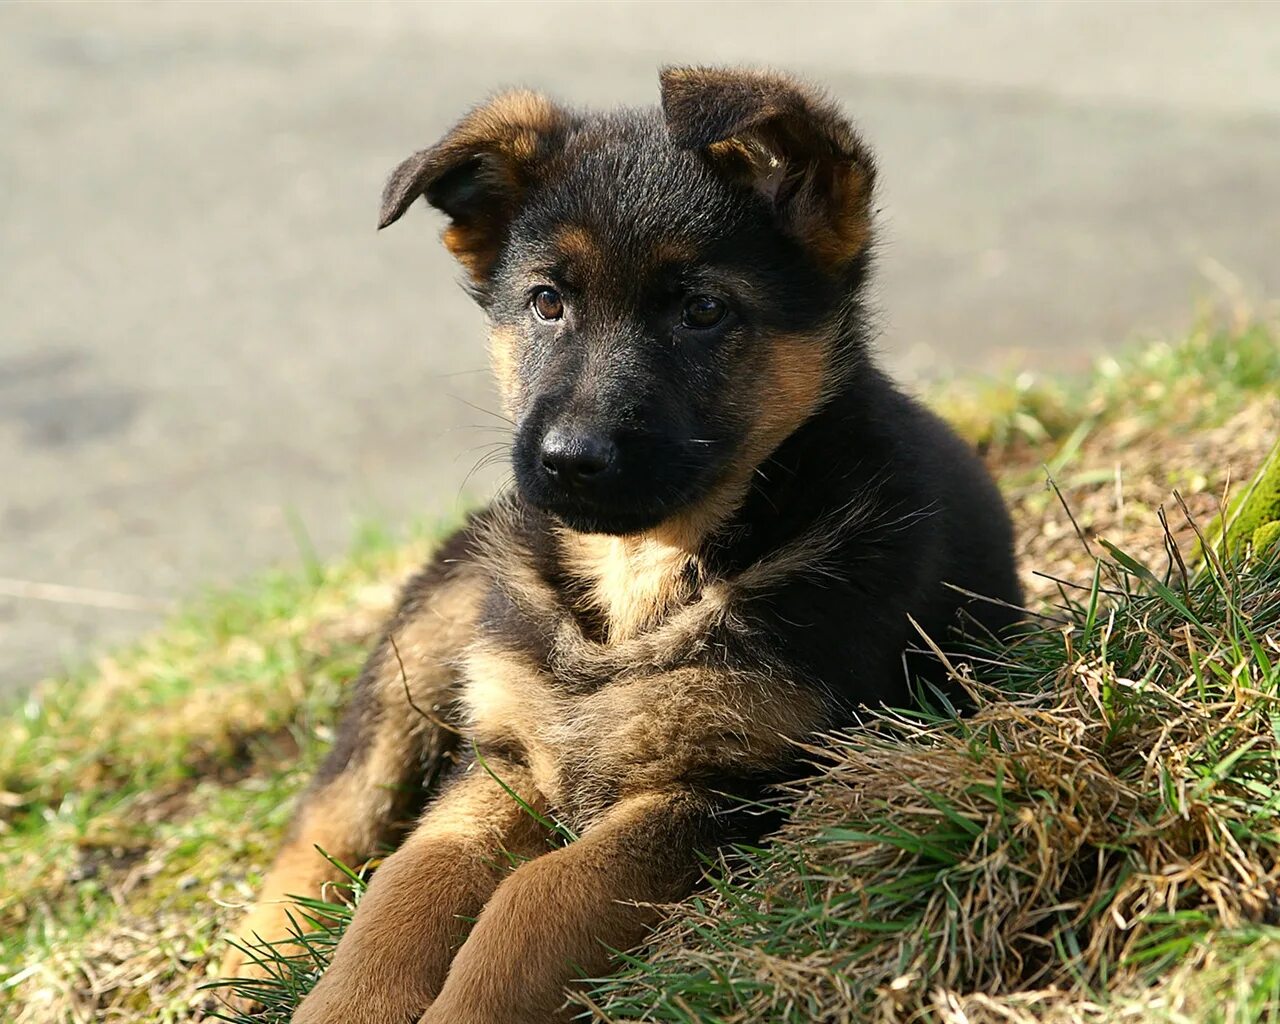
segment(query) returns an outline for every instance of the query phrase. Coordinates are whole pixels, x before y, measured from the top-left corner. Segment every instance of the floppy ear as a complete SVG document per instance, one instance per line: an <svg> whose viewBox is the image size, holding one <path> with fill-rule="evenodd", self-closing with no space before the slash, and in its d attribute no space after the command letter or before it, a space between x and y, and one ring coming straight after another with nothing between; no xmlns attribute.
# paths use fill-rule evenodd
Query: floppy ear
<svg viewBox="0 0 1280 1024"><path fill-rule="evenodd" d="M491 273L506 236L506 231L529 186L535 182L546 158L561 147L575 119L544 96L523 90L502 94L471 111L437 144L406 159L391 174L384 189L378 227L382 229L397 221L420 195L451 219L443 235L444 243L477 283L483 283Z"/></svg>
<svg viewBox="0 0 1280 1024"><path fill-rule="evenodd" d="M845 265L865 249L871 234L871 200L875 171L872 154L834 103L821 93L787 76L731 69L667 67L660 74L663 113L676 147L702 151L719 172L758 191L771 203L784 226L833 268Z"/></svg>

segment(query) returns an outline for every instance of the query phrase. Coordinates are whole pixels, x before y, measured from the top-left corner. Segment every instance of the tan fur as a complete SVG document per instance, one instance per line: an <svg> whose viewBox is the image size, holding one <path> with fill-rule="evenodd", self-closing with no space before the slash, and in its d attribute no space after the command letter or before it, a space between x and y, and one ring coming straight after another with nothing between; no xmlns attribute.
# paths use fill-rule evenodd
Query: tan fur
<svg viewBox="0 0 1280 1024"><path fill-rule="evenodd" d="M683 793L650 792L619 803L576 842L523 865L501 883L455 960L439 996L419 1024L543 1024L570 1019L564 1007L564 988L576 977L599 975L608 965L609 949L633 946L656 916L651 908L634 904L663 902L675 898L689 881L690 869L672 870L671 864L692 862L694 821L701 809Z"/></svg>
<svg viewBox="0 0 1280 1024"><path fill-rule="evenodd" d="M234 929L241 945L288 940L293 932L289 915L299 916L292 897L315 898L323 896L325 886L342 880L342 875L318 850L348 865L359 865L395 836L398 794L416 782L422 763L437 762L446 755L451 727L442 728L444 707L456 682L455 659L473 631L483 587L482 577L473 569L434 589L420 613L408 622L394 625L395 648L386 643L379 655L374 688L379 705L378 726L355 766L306 795L285 843L267 875L255 908ZM242 950L231 948L220 969L225 978L260 973ZM421 761L412 753L422 751Z"/></svg>
<svg viewBox="0 0 1280 1024"><path fill-rule="evenodd" d="M358 863L373 850L374 838L364 826L368 822L367 793L358 792L350 779L340 779L329 791L316 794L310 807L301 813L291 836L277 856L253 908L235 927L240 947L262 942L284 943L300 929L306 931L305 912L295 902L293 897L314 898L326 896L326 886L342 881L342 874L317 852L317 847L348 863ZM223 977L264 977L268 974L241 948L230 947L219 970Z"/></svg>
<svg viewBox="0 0 1280 1024"><path fill-rule="evenodd" d="M441 990L455 951L462 945L472 919L479 913L514 859L536 857L547 848L543 828L509 796L502 783L519 793L533 806L542 803L525 770L497 760L490 767L501 783L478 765L440 796L405 844L378 869L324 976L293 1016L294 1024L340 1021L344 1024L383 1024L414 1019Z"/></svg>
<svg viewBox="0 0 1280 1024"><path fill-rule="evenodd" d="M835 169L831 172L830 197L823 201L811 198L798 213L796 231L807 246L820 260L833 267L843 266L860 254L872 238L872 225L870 205L871 177L860 167L853 165Z"/></svg>
<svg viewBox="0 0 1280 1024"><path fill-rule="evenodd" d="M442 232L441 239L445 247L463 267L473 279L482 280L488 273L497 255L497 250L487 244L492 236L492 231L487 229L482 231L469 226L459 225L451 225Z"/></svg>
<svg viewBox="0 0 1280 1024"><path fill-rule="evenodd" d="M508 327L495 327L490 331L489 340L490 361L493 371L504 413L510 418L514 419L521 389L519 374L519 333L513 329Z"/></svg>
<svg viewBox="0 0 1280 1024"><path fill-rule="evenodd" d="M520 655L481 644L474 644L465 656L463 664L465 679L460 697L467 716L468 731L478 743L502 746L513 745L521 750L528 764L534 784L554 805L564 796L559 784L560 772L555 750L543 742L528 742L547 725L557 719L562 701L554 688Z"/></svg>
<svg viewBox="0 0 1280 1024"><path fill-rule="evenodd" d="M680 517L680 527L687 535L699 530L699 542L739 508L754 474L783 441L822 407L834 382L832 361L833 339L824 333L812 335L780 335L767 339L762 365L739 375L739 384L744 390L740 401L751 409L745 435L721 481L691 510Z"/></svg>
<svg viewBox="0 0 1280 1024"><path fill-rule="evenodd" d="M513 157L523 164L533 160L537 154L538 139L556 130L564 122L564 112L544 95L528 90L511 90L497 96L477 113L474 124L475 137L479 140L493 138L505 140Z"/></svg>
<svg viewBox="0 0 1280 1024"><path fill-rule="evenodd" d="M676 238L666 238L658 241L654 246L649 258L654 266L678 266L688 264L697 259L698 253L697 247L689 242Z"/></svg>
<svg viewBox="0 0 1280 1024"><path fill-rule="evenodd" d="M826 398L831 381L832 340L826 336L780 335L770 339L767 346L768 355L762 379L751 385L762 398L748 430L747 442L740 451L737 473L747 476L787 438L816 412Z"/></svg>
<svg viewBox="0 0 1280 1024"><path fill-rule="evenodd" d="M556 247L564 258L577 266L581 272L589 272L599 264L603 255L595 238L585 228L575 225L566 225L558 230L555 236Z"/></svg>
<svg viewBox="0 0 1280 1024"><path fill-rule="evenodd" d="M615 679L609 686L570 696L544 671L490 641L480 641L468 652L463 666L467 679L461 692L471 734L480 742L521 749L540 792L575 826L590 826L618 796L664 788L707 772L755 767L780 761L794 750L792 744L826 725L821 700L807 688L792 687L775 678L743 676L695 668L682 668ZM566 649L566 660L576 652Z"/></svg>
<svg viewBox="0 0 1280 1024"><path fill-rule="evenodd" d="M685 588L681 586L691 564L696 566L699 537L686 533L681 522L676 527L627 536L592 535L562 531L561 542L571 571L588 583L587 600L604 617L608 639L614 642L629 639L652 624L681 598Z"/></svg>

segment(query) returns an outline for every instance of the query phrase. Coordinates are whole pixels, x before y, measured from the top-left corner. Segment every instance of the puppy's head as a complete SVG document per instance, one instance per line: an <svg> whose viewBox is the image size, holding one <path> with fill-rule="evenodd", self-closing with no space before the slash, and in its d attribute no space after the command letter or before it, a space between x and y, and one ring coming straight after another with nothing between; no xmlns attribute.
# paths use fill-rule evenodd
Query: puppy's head
<svg viewBox="0 0 1280 1024"><path fill-rule="evenodd" d="M504 403L517 422L514 473L525 498L578 530L619 534L641 532L740 492L756 466L823 405L848 362L844 324L866 264L874 167L870 155L846 120L826 98L784 76L675 67L662 72L662 110L581 116L531 92L504 94L470 113L440 143L409 158L394 171L384 193L380 227L396 221L419 195L450 218L443 240L466 270L474 293L490 318L493 360Z"/></svg>

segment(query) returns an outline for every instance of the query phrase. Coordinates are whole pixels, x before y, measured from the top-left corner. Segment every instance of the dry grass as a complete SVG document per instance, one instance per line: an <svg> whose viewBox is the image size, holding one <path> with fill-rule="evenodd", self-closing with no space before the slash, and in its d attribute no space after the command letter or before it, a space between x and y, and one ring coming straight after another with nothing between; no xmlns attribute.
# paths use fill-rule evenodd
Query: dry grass
<svg viewBox="0 0 1280 1024"><path fill-rule="evenodd" d="M1059 632L1037 633L1010 653L1006 680L1022 697L989 694L974 718L962 724L886 715L866 730L832 739L821 754L835 763L792 795L797 812L776 843L725 869L711 894L682 909L623 981L602 982L595 998L603 1020L754 1021L1093 1021L1121 1011L1146 1020L1169 989L1149 990L1177 965L1193 980L1222 943L1273 950L1280 934L1280 750L1280 564L1151 593L1124 566L1107 564L1096 589ZM1259 984L1269 985L1267 1010L1280 1014L1275 970L1267 970L1238 994L1218 992L1195 1020L1253 1020ZM1131 595L1107 601L1102 589L1130 587Z"/></svg>
<svg viewBox="0 0 1280 1024"><path fill-rule="evenodd" d="M1270 329L1255 327L1148 347L1074 386L1041 381L951 387L948 401L986 451L1014 509L1027 588L1035 601L1070 601L1071 627L1038 633L991 680L1017 684L1018 700L992 702L962 729L916 717L893 719L835 744L835 767L798 795L799 809L782 841L724 867L715 888L689 903L620 981L602 982L590 996L608 1020L840 1021L1253 1020L1280 1007L1279 933L1268 925L1274 876L1271 778L1279 756L1272 721L1277 614L1256 574L1231 579L1231 598L1208 577L1196 585L1193 623L1162 593L1169 541L1157 515L1177 487L1195 516L1207 524L1228 482L1250 473L1280 431L1280 345ZM215 600L134 651L74 680L53 683L0 721L0 1018L20 1023L183 1020L198 1016L222 928L247 898L287 819L289 802L330 736L334 709L400 573L422 556L423 542L402 549L381 541L346 563ZM1134 560L1099 575L1093 602L1094 562L1044 475L1047 465L1094 554L1109 540ZM282 1020L314 971L289 970L270 1020ZM1189 551L1186 519L1172 514L1170 531Z"/></svg>

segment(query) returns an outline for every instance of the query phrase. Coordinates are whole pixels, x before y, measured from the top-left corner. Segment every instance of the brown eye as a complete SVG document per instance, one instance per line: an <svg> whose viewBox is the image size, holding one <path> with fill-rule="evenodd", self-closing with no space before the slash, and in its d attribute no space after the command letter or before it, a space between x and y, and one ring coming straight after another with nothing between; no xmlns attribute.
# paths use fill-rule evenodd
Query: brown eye
<svg viewBox="0 0 1280 1024"><path fill-rule="evenodd" d="M725 316L727 309L725 302L711 296L699 295L689 299L684 306L682 318L682 325L687 328L702 330L716 326Z"/></svg>
<svg viewBox="0 0 1280 1024"><path fill-rule="evenodd" d="M558 292L550 288L541 288L533 296L532 305L538 317L545 321L555 321L561 319L564 311L562 297Z"/></svg>

